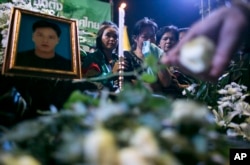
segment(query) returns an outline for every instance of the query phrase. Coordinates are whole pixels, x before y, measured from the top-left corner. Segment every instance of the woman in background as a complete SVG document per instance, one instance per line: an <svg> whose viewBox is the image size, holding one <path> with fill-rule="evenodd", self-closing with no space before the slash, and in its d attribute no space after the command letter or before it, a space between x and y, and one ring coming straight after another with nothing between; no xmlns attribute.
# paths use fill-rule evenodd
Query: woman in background
<svg viewBox="0 0 250 165"><path fill-rule="evenodd" d="M175 45L178 41L178 36L179 38L178 32L178 28L176 26L172 25L168 26L165 26L159 29L156 34L156 42L157 46L158 46L165 52L166 52L175 46Z"/></svg>
<svg viewBox="0 0 250 165"><path fill-rule="evenodd" d="M96 49L95 51L91 53L87 53L87 56L84 57L82 66L83 68L83 77L88 78L93 77L97 77L104 78L99 81L102 85L102 87L108 88L111 91L115 91L118 87L116 81L117 81L117 77L109 78L105 78L105 75L106 76L113 73L113 69L115 65L115 64L118 60L118 56L116 52L116 51L118 44L118 37L119 37L117 24L113 23L114 24L108 24L102 25L98 32L97 31L96 45Z"/></svg>
<svg viewBox="0 0 250 165"><path fill-rule="evenodd" d="M160 48L166 53L176 45L179 39L179 34L178 27L177 27L173 25L168 25L170 26L165 26L159 29L156 34L156 43L159 48ZM174 76L175 74L176 79L178 80L179 86L179 87L183 89L187 87L188 87L188 85L192 83L191 81L191 77L189 77L181 72L179 70L176 66L169 66L169 69Z"/></svg>
<svg viewBox="0 0 250 165"><path fill-rule="evenodd" d="M133 39L132 47L130 51L125 51L124 53L126 66L124 71L127 72L131 72L135 71L139 73L140 74L145 71L143 67L143 63L146 55L143 51L143 46L146 42L150 42L151 45L156 43L156 34L158 27L158 25L152 19L146 18L144 18L138 21L137 21L134 27L132 39ZM166 88L172 85L172 76L167 67L165 68L160 70L157 74L157 81L153 83L147 84L154 93L158 93L162 94L162 88ZM125 82L126 80L132 83L136 83L136 77L131 76L133 77L125 77ZM161 54L160 52L152 54L157 58L160 59Z"/></svg>

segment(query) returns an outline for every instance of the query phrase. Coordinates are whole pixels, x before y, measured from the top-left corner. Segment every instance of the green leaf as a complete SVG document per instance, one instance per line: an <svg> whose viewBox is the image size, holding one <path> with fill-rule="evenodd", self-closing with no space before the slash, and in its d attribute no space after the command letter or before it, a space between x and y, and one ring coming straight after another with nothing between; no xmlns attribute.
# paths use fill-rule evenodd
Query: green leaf
<svg viewBox="0 0 250 165"><path fill-rule="evenodd" d="M146 57L144 63L145 61L145 65L147 65L144 67L148 67L154 72L152 73L157 73L159 69L158 60L155 56L151 55L150 55Z"/></svg>
<svg viewBox="0 0 250 165"><path fill-rule="evenodd" d="M150 74L146 73L143 73L141 76L141 80L148 83L152 83L156 82L157 79L155 75Z"/></svg>
<svg viewBox="0 0 250 165"><path fill-rule="evenodd" d="M77 90L75 91L72 92L72 93L66 102L65 102L63 107L66 109L69 109L73 103L79 102L83 102L84 104L97 106L99 103L98 99L96 99L87 95L83 94L81 91Z"/></svg>
<svg viewBox="0 0 250 165"><path fill-rule="evenodd" d="M207 84L205 83L206 84L201 84L199 90L196 95L196 99L201 98L201 96L205 94L207 89Z"/></svg>

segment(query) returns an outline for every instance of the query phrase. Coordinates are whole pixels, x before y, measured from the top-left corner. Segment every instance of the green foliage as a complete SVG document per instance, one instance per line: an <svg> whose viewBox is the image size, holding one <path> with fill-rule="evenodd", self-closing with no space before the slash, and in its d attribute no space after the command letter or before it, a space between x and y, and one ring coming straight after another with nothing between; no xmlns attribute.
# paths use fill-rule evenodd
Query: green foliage
<svg viewBox="0 0 250 165"><path fill-rule="evenodd" d="M147 56L146 55L144 62L144 67L146 68L146 72L142 73L142 75L140 75L140 79L145 82L148 83L152 83L156 82L157 78L157 72L159 71L158 60L156 57L151 54Z"/></svg>
<svg viewBox="0 0 250 165"><path fill-rule="evenodd" d="M64 103L64 109L70 109L72 104L73 103L77 102L81 102L87 105L92 105L97 106L99 104L99 100L97 99L87 95L83 95L81 92L77 90L78 91L73 91L69 97L66 103Z"/></svg>
<svg viewBox="0 0 250 165"><path fill-rule="evenodd" d="M144 87L143 83L139 83L135 86L125 85L123 90L117 94L115 100L110 100L107 91L101 91L98 100L85 93L77 91L73 92L65 104L66 109L63 109L56 113L52 113L32 120L20 123L13 128L4 133L0 140L1 144L11 144L9 151L13 154L20 152L28 154L35 158L44 164L65 165L82 164L89 164L88 157L85 157L85 142L86 138L92 131L96 131L101 127L111 132L115 138L117 151L117 155L124 149L133 145L130 141L135 138L142 138L145 136L137 135L139 129L152 132L152 139L142 144L151 147L151 140L157 142L159 149L159 153L152 158L155 165L171 164L177 162L184 164L190 158L191 163L206 162L212 161L213 153L216 151L225 164L227 157L225 150L227 150L226 143L222 137L218 136L219 139L211 139L209 135L214 127L212 123L206 122L207 115L198 117L195 121L184 116L174 115L172 111L187 111L192 110L187 115L196 116L193 113L197 114L195 109L200 112L200 105L196 104L190 100L188 103L192 104L194 108L189 109L183 104L179 101L179 110L173 107L174 100L154 94ZM210 143L213 143L213 149L209 148ZM163 159L162 155L169 158L170 159ZM174 148L179 147L178 153ZM7 148L2 148L3 153ZM196 129L189 130L195 126ZM207 124L200 124L205 122Z"/></svg>

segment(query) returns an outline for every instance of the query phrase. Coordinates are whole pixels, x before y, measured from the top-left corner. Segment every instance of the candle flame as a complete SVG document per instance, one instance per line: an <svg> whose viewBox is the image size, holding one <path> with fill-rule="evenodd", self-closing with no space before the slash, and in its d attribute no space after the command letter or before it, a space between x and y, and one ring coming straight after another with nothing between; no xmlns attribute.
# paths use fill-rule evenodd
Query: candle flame
<svg viewBox="0 0 250 165"><path fill-rule="evenodd" d="M120 8L124 9L126 7L126 3L121 3Z"/></svg>

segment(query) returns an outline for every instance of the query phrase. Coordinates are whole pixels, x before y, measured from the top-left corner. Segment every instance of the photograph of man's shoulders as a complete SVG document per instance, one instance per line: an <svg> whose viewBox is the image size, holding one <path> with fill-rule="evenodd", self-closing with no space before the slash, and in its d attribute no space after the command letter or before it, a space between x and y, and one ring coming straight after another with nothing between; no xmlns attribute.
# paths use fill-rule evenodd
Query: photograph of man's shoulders
<svg viewBox="0 0 250 165"><path fill-rule="evenodd" d="M61 54L60 56L57 52L54 57L55 62L58 69L62 70L66 70L71 71L72 69L72 67L71 60L64 58Z"/></svg>
<svg viewBox="0 0 250 165"><path fill-rule="evenodd" d="M22 66L40 68L49 69L60 70L71 71L72 69L72 64L70 59L67 59L60 55L56 53L55 52L55 56L53 58L47 59L41 58L35 55L35 50L33 49L31 50L20 52L17 53L16 61L15 65L18 66Z"/></svg>

